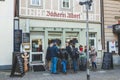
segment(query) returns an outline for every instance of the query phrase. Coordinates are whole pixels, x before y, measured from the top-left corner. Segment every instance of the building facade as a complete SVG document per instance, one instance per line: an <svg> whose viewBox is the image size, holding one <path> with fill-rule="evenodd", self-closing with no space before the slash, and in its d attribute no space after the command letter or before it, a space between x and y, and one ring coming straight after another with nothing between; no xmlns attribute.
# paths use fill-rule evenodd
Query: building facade
<svg viewBox="0 0 120 80"><path fill-rule="evenodd" d="M14 10L13 12L14 8L13 10L14 3L13 5L14 1L13 3L14 0L0 0L0 28L1 26L0 33L1 39L0 46L1 50L0 48L0 56L1 54L0 59L0 69L6 69L10 68L12 63L12 59L13 45L13 22L14 16L13 18L14 14Z"/></svg>
<svg viewBox="0 0 120 80"><path fill-rule="evenodd" d="M38 64L45 64L46 48L47 50L48 45L50 40L55 39L56 39L59 41L60 41L59 47L64 46L66 41L69 41L73 39L77 39L78 41L78 42L75 47L79 47L80 44L84 46L86 45L86 10L85 6L80 6L76 0L20 0L19 5L19 22L20 20L19 26L23 33L24 34L28 34L30 39L30 40L27 41L22 43L24 48L25 51L26 49L29 53L30 51L30 60L31 64L35 62L38 62ZM102 49L101 38L101 17L100 0L93 0L93 2L90 10L89 11L89 45L91 46L95 46L96 50L100 53L101 53ZM101 58L101 54L98 54L100 56Z"/></svg>
<svg viewBox="0 0 120 80"><path fill-rule="evenodd" d="M107 51L109 47L107 47L107 42L116 42L117 41L118 43L118 35L114 34L113 31L113 25L118 24L120 24L120 9L119 4L120 6L120 1L118 0L103 0L104 6L104 24L105 38L105 51ZM120 65L119 60L120 60L118 54L118 46L114 46L116 47L115 53L116 51L116 55L113 56L115 60L114 61L115 64L118 64L119 63Z"/></svg>

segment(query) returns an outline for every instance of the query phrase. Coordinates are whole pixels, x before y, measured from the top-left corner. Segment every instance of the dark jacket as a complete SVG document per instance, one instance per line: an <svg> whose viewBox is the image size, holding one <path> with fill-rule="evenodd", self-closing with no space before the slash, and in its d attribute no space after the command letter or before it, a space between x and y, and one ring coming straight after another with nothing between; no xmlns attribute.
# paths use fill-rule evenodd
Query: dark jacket
<svg viewBox="0 0 120 80"><path fill-rule="evenodd" d="M72 51L72 59L76 59L76 61L79 57L79 52L77 48L73 48Z"/></svg>
<svg viewBox="0 0 120 80"><path fill-rule="evenodd" d="M59 50L56 45L53 45L51 48L51 58L54 57L58 57Z"/></svg>
<svg viewBox="0 0 120 80"><path fill-rule="evenodd" d="M48 46L46 54L46 60L49 61L51 60L51 48L52 47Z"/></svg>
<svg viewBox="0 0 120 80"><path fill-rule="evenodd" d="M68 51L67 53L66 49L60 49L60 59L61 59L64 60L62 59L68 60Z"/></svg>
<svg viewBox="0 0 120 80"><path fill-rule="evenodd" d="M72 50L70 46L66 46L66 51L67 51L69 56L72 57Z"/></svg>

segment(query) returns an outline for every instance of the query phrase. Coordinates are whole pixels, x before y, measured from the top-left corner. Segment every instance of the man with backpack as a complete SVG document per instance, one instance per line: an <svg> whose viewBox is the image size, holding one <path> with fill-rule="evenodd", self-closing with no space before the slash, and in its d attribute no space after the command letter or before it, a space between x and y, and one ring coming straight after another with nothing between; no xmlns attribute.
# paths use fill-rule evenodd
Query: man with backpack
<svg viewBox="0 0 120 80"><path fill-rule="evenodd" d="M73 68L74 72L76 72L78 67L77 62L79 57L79 53L78 48L75 48L75 45L72 45L72 52L71 57L72 55L72 63L73 61L72 65L73 63Z"/></svg>

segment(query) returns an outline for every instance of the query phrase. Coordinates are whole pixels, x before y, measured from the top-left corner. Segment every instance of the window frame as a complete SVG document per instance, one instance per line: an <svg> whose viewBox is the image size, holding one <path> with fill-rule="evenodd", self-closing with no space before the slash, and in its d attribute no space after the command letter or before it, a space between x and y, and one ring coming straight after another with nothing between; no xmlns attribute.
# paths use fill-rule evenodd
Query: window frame
<svg viewBox="0 0 120 80"><path fill-rule="evenodd" d="M61 5L62 7L62 8L66 9L70 9L70 0L68 0L69 4L69 7L67 7L65 6L64 8L63 3L64 0L62 0L61 4L63 5Z"/></svg>
<svg viewBox="0 0 120 80"><path fill-rule="evenodd" d="M6 1L4 0L0 0L1 1Z"/></svg>
<svg viewBox="0 0 120 80"><path fill-rule="evenodd" d="M39 2L39 4L33 4L33 0L30 0L30 5L35 6L42 6L42 0L38 0Z"/></svg>

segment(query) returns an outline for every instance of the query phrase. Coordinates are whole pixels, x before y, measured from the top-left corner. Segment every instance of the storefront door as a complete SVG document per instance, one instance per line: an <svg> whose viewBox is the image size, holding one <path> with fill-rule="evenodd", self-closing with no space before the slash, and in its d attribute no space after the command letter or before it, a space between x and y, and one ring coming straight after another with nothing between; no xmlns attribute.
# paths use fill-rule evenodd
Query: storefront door
<svg viewBox="0 0 120 80"><path fill-rule="evenodd" d="M30 38L31 46L30 59L31 63L36 64L45 63L44 56L44 37L43 33L35 32L33 34L32 32Z"/></svg>
<svg viewBox="0 0 120 80"><path fill-rule="evenodd" d="M90 37L89 40L89 46L94 46L96 50L96 38L94 37Z"/></svg>

